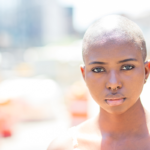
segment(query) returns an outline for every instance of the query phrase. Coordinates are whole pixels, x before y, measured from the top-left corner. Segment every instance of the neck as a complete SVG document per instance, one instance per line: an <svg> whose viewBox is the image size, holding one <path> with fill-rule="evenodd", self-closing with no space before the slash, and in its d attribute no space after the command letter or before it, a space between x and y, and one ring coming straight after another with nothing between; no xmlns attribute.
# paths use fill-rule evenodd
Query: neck
<svg viewBox="0 0 150 150"><path fill-rule="evenodd" d="M148 133L147 124L146 113L141 103L140 98L134 105L125 112L122 114L117 115L115 114L111 114L106 111L103 109L102 108L98 117L98 121L100 130L102 135L106 135L111 136L116 138L117 136L120 140L121 137L129 136L134 136L141 135L139 136L147 135Z"/></svg>

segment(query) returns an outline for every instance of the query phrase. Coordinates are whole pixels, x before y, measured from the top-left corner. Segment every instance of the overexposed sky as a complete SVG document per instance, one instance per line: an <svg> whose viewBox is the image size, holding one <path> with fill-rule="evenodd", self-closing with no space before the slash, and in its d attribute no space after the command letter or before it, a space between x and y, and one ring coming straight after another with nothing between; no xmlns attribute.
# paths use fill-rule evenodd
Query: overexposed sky
<svg viewBox="0 0 150 150"><path fill-rule="evenodd" d="M19 3L19 0L0 0L0 11L4 11L2 10L9 11L11 9L15 9L15 6L16 8Z"/></svg>
<svg viewBox="0 0 150 150"><path fill-rule="evenodd" d="M76 29L82 31L86 29L92 22L104 15L110 14L113 13L122 13L134 16L136 17L142 13L148 12L149 11L150 13L150 0L59 0L63 5L70 6L74 6L74 25Z"/></svg>

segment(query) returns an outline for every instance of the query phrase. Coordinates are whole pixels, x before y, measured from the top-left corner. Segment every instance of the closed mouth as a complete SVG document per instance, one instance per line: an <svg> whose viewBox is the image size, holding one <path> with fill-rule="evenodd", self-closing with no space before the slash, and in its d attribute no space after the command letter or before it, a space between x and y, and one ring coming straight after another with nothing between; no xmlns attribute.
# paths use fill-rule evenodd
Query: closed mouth
<svg viewBox="0 0 150 150"><path fill-rule="evenodd" d="M105 99L105 102L110 106L115 106L120 105L127 99L125 98L108 98L110 99Z"/></svg>

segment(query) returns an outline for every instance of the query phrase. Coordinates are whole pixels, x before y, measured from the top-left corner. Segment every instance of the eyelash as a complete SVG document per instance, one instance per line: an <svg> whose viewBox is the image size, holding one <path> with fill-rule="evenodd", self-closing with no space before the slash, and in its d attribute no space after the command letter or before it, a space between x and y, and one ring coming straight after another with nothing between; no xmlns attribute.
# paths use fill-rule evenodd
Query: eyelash
<svg viewBox="0 0 150 150"><path fill-rule="evenodd" d="M106 70L105 69L101 67L97 67L91 70L96 73L103 72L105 71ZM104 71L97 71L101 69L105 70Z"/></svg>
<svg viewBox="0 0 150 150"><path fill-rule="evenodd" d="M106 70L102 67L97 67L91 70L95 73L105 72L104 71ZM125 65L120 68L123 68L120 70L128 70L126 71L131 70L134 68L136 68L132 65ZM127 69L123 69L124 67L130 67ZM99 71L102 69L103 69L103 71Z"/></svg>
<svg viewBox="0 0 150 150"><path fill-rule="evenodd" d="M121 68L128 66L131 68L127 69L120 69L123 70L131 70L136 67L132 65L125 65Z"/></svg>

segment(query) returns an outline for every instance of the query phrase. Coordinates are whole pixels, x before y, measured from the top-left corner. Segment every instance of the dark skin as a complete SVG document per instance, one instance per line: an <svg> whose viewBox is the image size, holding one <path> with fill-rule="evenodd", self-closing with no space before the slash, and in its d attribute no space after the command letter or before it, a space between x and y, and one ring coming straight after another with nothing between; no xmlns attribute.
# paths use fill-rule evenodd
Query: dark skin
<svg viewBox="0 0 150 150"><path fill-rule="evenodd" d="M147 79L150 71L148 62L144 62L141 51L140 47L136 46L131 42L123 39L119 40L115 39L115 42L109 40L104 43L98 43L90 46L87 53L84 57L85 66L81 66L81 70L83 77L90 92L93 98L97 103L100 107L100 113L96 117L85 122L78 126L77 125L77 130L78 150L144 150L150 150L150 138L149 134L150 128L149 124L150 116L148 112L144 109L141 103L139 98L145 83L145 79ZM61 137L57 139L50 145L49 150L73 150L72 142L71 137Z"/></svg>
<svg viewBox="0 0 150 150"><path fill-rule="evenodd" d="M128 41L122 41L124 40L116 42L119 44L115 44L111 41L107 41L106 43L93 45L89 47L88 54L84 58L85 62L85 66L80 68L84 79L94 100L98 103L101 109L100 113L96 120L95 120L98 125L102 139L100 146L102 150L116 149L114 150L133 149L150 149L149 126L149 122L145 119L150 117L149 116L143 107L140 101L139 97L146 79L147 79L149 75L149 71L148 62L143 62L142 54L141 50L132 43ZM115 106L111 106L104 100L108 97L114 97L113 96L117 98L122 97L126 99L119 105ZM113 90L117 87L117 90Z"/></svg>
<svg viewBox="0 0 150 150"><path fill-rule="evenodd" d="M93 45L89 47L88 54L84 56L85 64L85 68L81 68L82 73L89 90L94 99L100 106L102 108L110 113L116 114L120 114L124 112L134 104L138 99L143 87L145 80L148 76L145 72L149 73L147 63L145 64L143 63L143 59L141 54L141 50L140 50L131 43L127 41L120 41L119 40L117 44L115 44L114 45L112 41L107 41L106 43L102 44ZM113 96L110 95L116 95L115 97L119 97L125 98L125 100L123 104L118 107L111 107L106 103L105 99L106 99ZM112 89L118 88L117 91Z"/></svg>

